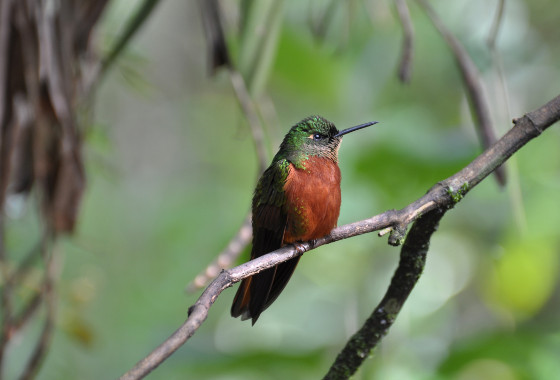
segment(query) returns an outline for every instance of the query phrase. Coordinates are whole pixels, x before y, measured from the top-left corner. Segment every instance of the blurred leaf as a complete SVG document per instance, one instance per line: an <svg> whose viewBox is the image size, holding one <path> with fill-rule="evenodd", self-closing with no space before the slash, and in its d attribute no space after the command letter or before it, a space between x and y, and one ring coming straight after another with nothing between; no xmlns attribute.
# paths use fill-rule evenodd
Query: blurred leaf
<svg viewBox="0 0 560 380"><path fill-rule="evenodd" d="M92 148L106 154L113 150L113 142L110 137L108 133L108 126L97 123L86 129L85 140L88 146L88 148Z"/></svg>
<svg viewBox="0 0 560 380"><path fill-rule="evenodd" d="M371 182L372 187L380 191L385 199L378 200L386 208L403 206L402 202L410 202L429 189L435 183L453 174L467 164L476 153L472 148L471 144L460 131L440 131L413 123L416 117L421 117L417 112L404 109L399 118L403 121L394 120L390 128L399 127L390 131L379 131L384 135L378 137L376 144L356 158L355 169L361 177ZM424 150L423 146L432 146ZM423 128L419 134L418 128Z"/></svg>
<svg viewBox="0 0 560 380"><path fill-rule="evenodd" d="M462 344L458 347L454 347L447 359L443 361L438 371L444 378L463 379L508 379L525 380L542 378L544 368L540 365L546 365L546 379L549 374L560 372L560 363L557 359L559 345L542 336L534 335L534 331L516 331L509 333L483 334L470 340L470 342ZM556 360L547 360L556 357Z"/></svg>
<svg viewBox="0 0 560 380"><path fill-rule="evenodd" d="M135 92L141 94L145 96L151 93L154 89L153 84L148 81L145 76L142 72L140 63L135 61L130 62L124 59L118 62L118 71L121 75L124 80L125 84L129 85Z"/></svg>
<svg viewBox="0 0 560 380"><path fill-rule="evenodd" d="M95 334L91 325L77 315L74 315L71 319L64 322L63 328L70 337L75 341L86 347L91 348L94 342Z"/></svg>
<svg viewBox="0 0 560 380"><path fill-rule="evenodd" d="M551 295L557 282L558 268L559 261L555 241L550 239L546 240L523 240L512 238L505 243L503 254L498 260L493 268L490 268L483 282L484 286L481 290L492 308L496 306L512 314L515 318L523 320L534 315L540 310Z"/></svg>
<svg viewBox="0 0 560 380"><path fill-rule="evenodd" d="M333 94L339 91L340 81L345 74L341 69L345 67L342 60L333 60L331 55L312 40L310 36L304 31L295 29L289 29L282 32L278 54L274 67L274 80L276 85L285 90L289 90L300 95L313 96L316 100L329 101L334 101Z"/></svg>
<svg viewBox="0 0 560 380"><path fill-rule="evenodd" d="M293 377L293 373L298 373L298 378L315 378L317 374L316 369L323 365L323 351L314 351L307 353L299 353L279 352L275 350L271 352L263 351L256 351L236 356L210 358L209 362L207 356L198 356L195 361L191 361L189 367L189 375L201 379L216 379L229 373L228 379L276 379L281 380Z"/></svg>
<svg viewBox="0 0 560 380"><path fill-rule="evenodd" d="M461 380L495 379L506 380L517 380L521 378L507 363L494 359L476 359L464 366L462 370L457 375L454 379Z"/></svg>

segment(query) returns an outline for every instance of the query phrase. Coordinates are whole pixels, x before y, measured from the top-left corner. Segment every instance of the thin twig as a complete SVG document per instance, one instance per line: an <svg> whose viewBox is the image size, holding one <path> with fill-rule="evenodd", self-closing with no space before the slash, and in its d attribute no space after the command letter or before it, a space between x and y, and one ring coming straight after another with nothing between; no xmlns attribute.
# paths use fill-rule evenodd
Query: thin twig
<svg viewBox="0 0 560 380"><path fill-rule="evenodd" d="M14 317L12 325L12 330L14 333L20 330L28 323L38 310L42 302L44 297L44 293L42 290L38 290L21 310L18 314Z"/></svg>
<svg viewBox="0 0 560 380"><path fill-rule="evenodd" d="M338 7L341 3L336 0L332 0L326 5L320 2L320 7L322 12L319 16L317 22L313 18L312 11L313 3L310 3L310 8L307 19L312 33L314 38L319 42L325 41L328 29L332 23Z"/></svg>
<svg viewBox="0 0 560 380"><path fill-rule="evenodd" d="M488 37L487 43L490 49L493 49L495 46L499 30L502 24L505 6L505 0L498 0L498 6L494 20Z"/></svg>
<svg viewBox="0 0 560 380"><path fill-rule="evenodd" d="M517 160L514 156L508 163L508 186L511 204L515 222L520 232L523 233L527 231L527 219L519 175L519 168L517 164ZM504 105L503 107L504 113L502 120L506 119L511 119L511 106L509 98L509 92L507 88L507 82L502 57L495 45L494 47L490 48L496 72L497 72L499 84L497 85L502 93L498 97L504 100Z"/></svg>
<svg viewBox="0 0 560 380"><path fill-rule="evenodd" d="M209 71L211 75L215 74L218 69L222 67L232 67L229 51L223 30L219 5L217 0L198 0L201 11L203 24L207 45Z"/></svg>
<svg viewBox="0 0 560 380"><path fill-rule="evenodd" d="M20 260L17 267L9 276L7 280L9 283L14 284L20 283L20 282L26 275L40 257L41 249L41 243L40 243L33 246L23 259Z"/></svg>
<svg viewBox="0 0 560 380"><path fill-rule="evenodd" d="M33 247L19 263L17 267L8 277L6 284L8 286L14 287L22 281L37 260L41 258L43 242L41 241ZM43 300L43 291L38 291L21 309L18 314L13 317L11 329L12 333L16 332L25 326L38 309Z"/></svg>
<svg viewBox="0 0 560 380"><path fill-rule="evenodd" d="M463 196L508 159L513 154L532 139L538 136L551 125L560 119L560 95L540 108L514 121L514 127L492 146L480 155L461 171L434 186L421 198L400 210L391 210L368 219L338 227L332 230L330 234L314 241L301 243L297 246L289 245L229 270L223 271L204 291L194 305L190 307L187 320L166 340L121 377L122 380L140 379L148 374L171 355L192 336L207 318L209 310L221 292L244 278L251 276L264 270L301 255L305 252L336 241L391 227L395 233L395 241L401 241L407 226L422 214L426 214L438 209L451 207L461 200Z"/></svg>
<svg viewBox="0 0 560 380"><path fill-rule="evenodd" d="M400 21L403 29L403 41L402 45L401 56L398 73L399 79L404 83L409 83L411 77L414 46L414 29L408 6L407 5L406 0L395 0L395 3Z"/></svg>
<svg viewBox="0 0 560 380"><path fill-rule="evenodd" d="M56 295L55 290L55 252L52 246L52 234L46 230L43 233L43 241L41 249L42 256L45 268L44 278L42 288L42 297L45 302L46 315L40 335L29 359L23 370L20 380L27 380L35 378L47 354L52 338L55 322L56 307L55 302Z"/></svg>
<svg viewBox="0 0 560 380"><path fill-rule="evenodd" d="M489 105L485 97L479 71L467 52L463 47L459 41L448 29L430 5L426 0L417 0L450 48L454 56L463 79L467 92L469 103L474 114L477 128L483 148L485 149L492 145L496 140L495 132L492 124ZM504 186L506 181L506 174L504 168L498 168L495 172L496 179L500 186Z"/></svg>
<svg viewBox="0 0 560 380"><path fill-rule="evenodd" d="M259 165L259 172L264 171L269 164L264 135L264 129L259 117L256 105L247 84L252 78L247 79L236 69L230 60L230 55L224 34L218 4L215 0L208 1L202 0L200 5L203 17L203 21L208 47L209 65L213 74L220 67L227 67L234 92L246 119L249 125L257 153Z"/></svg>
<svg viewBox="0 0 560 380"><path fill-rule="evenodd" d="M503 100L503 106L499 108L503 110L501 120L511 119L511 109L510 96L507 87L507 83L502 56L496 44L497 35L503 19L505 4L505 0L499 0L498 7L492 28L487 41L488 48L491 54L492 60L497 76L498 84L496 85L499 95L495 97ZM508 188L515 222L520 232L523 233L527 231L527 220L519 176L519 169L515 157L508 162L508 180L509 184Z"/></svg>
<svg viewBox="0 0 560 380"><path fill-rule="evenodd" d="M131 39L145 22L152 13L155 7L159 2L159 0L145 0L136 10L134 15L128 21L124 31L119 37L119 38L102 62L99 77L101 79L115 61L118 56L120 55Z"/></svg>
<svg viewBox="0 0 560 380"><path fill-rule="evenodd" d="M230 79L237 98L249 125L257 154L259 165L259 172L264 171L268 165L268 155L265 148L266 147L262 125L259 120L255 105L250 95L245 81L240 72L235 69L229 69Z"/></svg>

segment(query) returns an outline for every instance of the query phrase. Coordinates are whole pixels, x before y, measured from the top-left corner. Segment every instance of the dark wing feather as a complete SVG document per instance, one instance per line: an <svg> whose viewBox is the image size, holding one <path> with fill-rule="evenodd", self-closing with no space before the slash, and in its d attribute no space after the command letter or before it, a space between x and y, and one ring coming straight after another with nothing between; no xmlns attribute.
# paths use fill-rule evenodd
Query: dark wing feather
<svg viewBox="0 0 560 380"><path fill-rule="evenodd" d="M251 260L280 248L283 244L283 238L287 223L287 216L284 210L284 206L286 199L284 191L284 185L290 169L289 163L285 160L279 160L271 165L263 174L257 185L253 199L253 245L251 255ZM241 316L243 320L251 318L254 325L260 315L278 296L284 288L297 264L299 258L266 270L247 279L243 280L237 292L231 310L232 317Z"/></svg>

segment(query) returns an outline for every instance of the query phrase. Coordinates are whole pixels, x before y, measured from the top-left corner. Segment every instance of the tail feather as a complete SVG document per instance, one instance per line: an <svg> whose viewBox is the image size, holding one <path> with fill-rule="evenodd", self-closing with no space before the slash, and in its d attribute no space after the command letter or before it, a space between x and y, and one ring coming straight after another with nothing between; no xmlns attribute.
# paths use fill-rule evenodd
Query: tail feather
<svg viewBox="0 0 560 380"><path fill-rule="evenodd" d="M241 316L241 320L252 319L252 324L254 325L262 312L268 308L277 298L283 290L290 279L299 261L299 256L275 267L266 270L242 281L234 299L231 310L231 316L236 317Z"/></svg>
<svg viewBox="0 0 560 380"><path fill-rule="evenodd" d="M251 297L251 283L253 277L250 277L243 280L242 281L236 294L231 308L231 313L232 317L236 318L241 316L241 319L244 320L251 318L249 310L249 305Z"/></svg>

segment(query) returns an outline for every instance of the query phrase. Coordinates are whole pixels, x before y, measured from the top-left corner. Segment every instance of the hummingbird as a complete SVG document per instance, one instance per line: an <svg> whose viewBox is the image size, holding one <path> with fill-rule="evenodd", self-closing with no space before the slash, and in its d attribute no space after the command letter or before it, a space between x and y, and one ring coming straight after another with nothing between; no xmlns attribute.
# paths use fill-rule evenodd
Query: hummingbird
<svg viewBox="0 0 560 380"><path fill-rule="evenodd" d="M338 151L343 135L378 123L370 122L339 131L333 123L320 116L311 116L302 120L292 127L284 138L271 164L263 173L256 186L252 201L252 222L253 232L251 260L273 251L285 245L316 239L327 235L336 226L339 215L341 200L340 180L341 176L338 164ZM231 312L232 317L239 317L243 320L252 319L253 326L262 312L274 302L286 286L301 257L297 257L247 278L243 279L233 301Z"/></svg>

